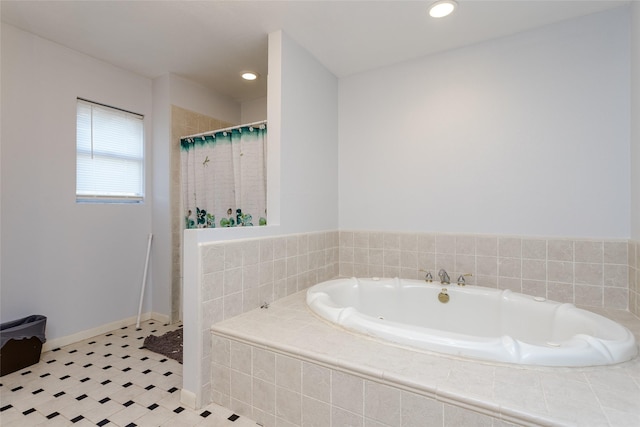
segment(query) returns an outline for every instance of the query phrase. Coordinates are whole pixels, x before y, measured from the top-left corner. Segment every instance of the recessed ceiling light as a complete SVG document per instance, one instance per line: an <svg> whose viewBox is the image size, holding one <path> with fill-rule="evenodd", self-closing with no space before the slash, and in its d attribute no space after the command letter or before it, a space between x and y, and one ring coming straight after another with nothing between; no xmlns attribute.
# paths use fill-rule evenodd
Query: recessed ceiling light
<svg viewBox="0 0 640 427"><path fill-rule="evenodd" d="M441 0L434 3L430 6L429 12L430 16L435 18L439 18L447 16L453 12L457 6L457 2L453 0Z"/></svg>
<svg viewBox="0 0 640 427"><path fill-rule="evenodd" d="M241 76L242 76L243 79L248 80L255 80L258 78L258 74L254 72L243 72Z"/></svg>

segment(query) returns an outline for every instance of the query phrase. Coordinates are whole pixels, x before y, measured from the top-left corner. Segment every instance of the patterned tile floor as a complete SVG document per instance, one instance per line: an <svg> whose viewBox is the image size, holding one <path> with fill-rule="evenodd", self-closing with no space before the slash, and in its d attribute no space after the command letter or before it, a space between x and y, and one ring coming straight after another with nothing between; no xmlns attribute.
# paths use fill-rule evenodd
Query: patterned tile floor
<svg viewBox="0 0 640 427"><path fill-rule="evenodd" d="M152 320L141 323L139 330L132 325L42 354L39 363L0 378L0 423L1 427L54 426L164 426L179 427L186 426L255 427L256 423L215 404L196 411L190 409L181 404L179 398L182 381L182 364L141 347L145 337L152 334L158 336L182 326L164 324Z"/></svg>

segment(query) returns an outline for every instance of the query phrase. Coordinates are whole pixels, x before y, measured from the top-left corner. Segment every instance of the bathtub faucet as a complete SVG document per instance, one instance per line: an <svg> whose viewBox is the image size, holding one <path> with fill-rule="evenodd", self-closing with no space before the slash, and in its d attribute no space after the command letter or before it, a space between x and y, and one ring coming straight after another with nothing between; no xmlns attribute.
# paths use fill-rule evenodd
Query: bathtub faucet
<svg viewBox="0 0 640 427"><path fill-rule="evenodd" d="M444 269L440 269L438 275L440 279L442 285L450 284L450 278L448 274Z"/></svg>

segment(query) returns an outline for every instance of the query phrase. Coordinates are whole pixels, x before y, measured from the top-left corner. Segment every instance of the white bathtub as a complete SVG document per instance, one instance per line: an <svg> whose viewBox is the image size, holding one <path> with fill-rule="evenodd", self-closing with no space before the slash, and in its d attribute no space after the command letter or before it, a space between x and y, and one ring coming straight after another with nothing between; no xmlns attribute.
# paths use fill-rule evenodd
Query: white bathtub
<svg viewBox="0 0 640 427"><path fill-rule="evenodd" d="M613 364L629 360L637 355L638 349L633 334L623 326L609 319L566 303L559 303L509 291L475 286L461 286L402 279L352 278L332 280L315 285L307 290L307 303L313 312L325 319L347 329L418 349L492 361L530 365L555 366L588 366ZM446 303L440 302L438 296L445 287L450 300Z"/></svg>

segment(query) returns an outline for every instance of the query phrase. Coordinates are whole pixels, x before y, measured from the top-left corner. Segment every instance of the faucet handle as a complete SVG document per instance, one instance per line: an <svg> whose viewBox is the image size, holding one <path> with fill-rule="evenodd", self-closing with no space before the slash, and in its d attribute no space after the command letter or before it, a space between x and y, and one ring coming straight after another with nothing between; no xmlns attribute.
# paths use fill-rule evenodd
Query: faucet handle
<svg viewBox="0 0 640 427"><path fill-rule="evenodd" d="M457 280L457 285L461 286L465 286L466 285L465 276L472 276L472 273L466 273L460 275Z"/></svg>
<svg viewBox="0 0 640 427"><path fill-rule="evenodd" d="M424 280L429 283L430 283L433 281L433 277L430 271L425 270L421 269L418 271L426 273L426 275Z"/></svg>

